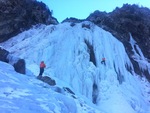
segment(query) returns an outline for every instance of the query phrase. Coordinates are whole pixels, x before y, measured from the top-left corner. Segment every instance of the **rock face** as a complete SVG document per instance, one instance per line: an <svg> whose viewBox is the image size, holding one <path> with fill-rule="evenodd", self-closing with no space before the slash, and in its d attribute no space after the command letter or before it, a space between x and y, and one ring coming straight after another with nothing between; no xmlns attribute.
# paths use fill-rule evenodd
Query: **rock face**
<svg viewBox="0 0 150 113"><path fill-rule="evenodd" d="M129 32L133 36L138 44L142 50L142 51L147 58L150 59L150 19L149 21L150 15L150 9L142 7L141 8L136 5L130 5L126 4L121 8L116 8L113 12L109 13L96 11L90 15L87 19L88 20L93 22L104 29L108 31L109 31L121 41L124 43L126 42L127 44L129 41Z"/></svg>
<svg viewBox="0 0 150 113"><path fill-rule="evenodd" d="M111 32L115 37L123 43L130 58L134 67L135 72L140 75L146 75L146 76L150 81L150 75L149 77L148 69L143 71L140 68L137 61L133 59L133 53L131 45L129 42L130 40L130 33L134 39L135 40L142 51L148 62L150 62L150 19L150 9L144 7L140 7L136 5L134 5L124 4L122 8L116 8L113 12L109 13L97 11L89 15L89 16L86 20L90 21L94 23L107 31ZM138 53L137 48L136 45L134 48ZM139 54L140 57L140 53L137 54Z"/></svg>
<svg viewBox="0 0 150 113"><path fill-rule="evenodd" d="M13 36L17 35L19 33L32 27L32 25L39 24L58 24L58 20L53 17L52 18L52 13L47 7L44 3L36 1L37 0L0 0L0 15L3 15L1 16L0 17L0 42L1 42L5 41Z"/></svg>

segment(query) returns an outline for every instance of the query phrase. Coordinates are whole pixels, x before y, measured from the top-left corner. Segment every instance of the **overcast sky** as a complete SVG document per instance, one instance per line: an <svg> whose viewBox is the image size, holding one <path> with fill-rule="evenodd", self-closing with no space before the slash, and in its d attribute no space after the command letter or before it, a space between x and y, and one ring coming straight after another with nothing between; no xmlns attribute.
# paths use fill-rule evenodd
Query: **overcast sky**
<svg viewBox="0 0 150 113"><path fill-rule="evenodd" d="M110 12L116 8L117 7L122 7L122 5L126 3L133 4L139 4L137 5L142 6L150 8L150 0L37 0L43 2L48 6L50 10L53 10L53 16L60 22L67 18L74 17L80 19L84 19L88 17L90 13L95 12L93 11L97 10L103 11Z"/></svg>

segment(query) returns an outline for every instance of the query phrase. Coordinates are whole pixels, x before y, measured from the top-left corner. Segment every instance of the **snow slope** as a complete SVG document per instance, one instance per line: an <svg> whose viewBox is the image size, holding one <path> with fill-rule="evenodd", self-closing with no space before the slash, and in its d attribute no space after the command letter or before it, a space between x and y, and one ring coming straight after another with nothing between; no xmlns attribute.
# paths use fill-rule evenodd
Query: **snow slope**
<svg viewBox="0 0 150 113"><path fill-rule="evenodd" d="M59 93L55 91L58 87L59 86L52 87L47 84L40 81L34 77L29 77L29 76L16 73L11 65L1 62L0 63L0 89L1 87L0 94L0 113L48 113L85 113L89 112L98 113L104 113L97 110L96 111L96 106L94 109L87 105L86 104L83 99L72 98L68 93L68 97L66 93L67 92L63 92ZM80 105L82 104L83 106Z"/></svg>
<svg viewBox="0 0 150 113"><path fill-rule="evenodd" d="M39 64L42 59L46 62L47 67L44 74L51 77L56 80L56 84L60 86L65 86L69 87L78 95L85 96L86 101L94 102L98 108L107 113L150 113L150 108L149 110L150 102L149 104L150 98L150 85L145 78L141 78L135 73L131 62L124 48L123 44L114 37L109 33L98 27L92 23L88 22L82 22L84 23L75 24L75 26L71 26L70 23L65 23L54 26L52 25L47 26L41 25L36 26L33 28L20 34L4 43L1 43L0 45L9 51L14 56L22 58L26 60L27 73L28 77L33 75L37 76L39 72ZM101 60L104 56L106 59L106 66L103 64L101 64ZM95 83L96 88L92 87ZM92 53L94 53L94 57L92 57ZM145 63L149 66L148 62ZM94 60L90 59L93 58Z"/></svg>

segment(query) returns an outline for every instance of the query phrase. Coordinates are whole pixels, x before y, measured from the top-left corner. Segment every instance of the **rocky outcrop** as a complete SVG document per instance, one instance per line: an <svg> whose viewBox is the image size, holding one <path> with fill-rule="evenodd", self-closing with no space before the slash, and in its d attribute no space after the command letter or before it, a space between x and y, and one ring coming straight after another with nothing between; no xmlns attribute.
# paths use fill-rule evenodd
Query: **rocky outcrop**
<svg viewBox="0 0 150 113"><path fill-rule="evenodd" d="M7 55L8 57L9 52L6 50L0 47L0 61L7 62L8 62Z"/></svg>
<svg viewBox="0 0 150 113"><path fill-rule="evenodd" d="M1 16L0 17L0 42L1 42L5 41L13 36L17 35L19 33L32 27L32 25L41 24L47 24L45 25L52 24L58 24L58 22L56 18L52 17L52 11L50 11L44 3L36 1L37 0L0 0L0 15L3 15Z"/></svg>
<svg viewBox="0 0 150 113"><path fill-rule="evenodd" d="M79 23L83 21L83 20L71 17L72 18L66 18L66 19L62 21L62 23L67 22L75 23Z"/></svg>
<svg viewBox="0 0 150 113"><path fill-rule="evenodd" d="M130 33L134 39L137 43L137 44L141 49L148 62L150 62L150 19L149 21L150 15L150 9L144 7L140 7L136 5L134 5L124 4L122 8L116 8L113 12L109 13L104 12L96 11L90 15L89 16L86 20L90 21L94 23L104 29L110 32L124 44L126 50L134 67L135 72L140 75L146 75L146 77L150 80L149 74L147 70L145 70L143 71L138 65L137 61L132 58L133 54L132 48L130 42ZM136 46L135 49L137 49Z"/></svg>
<svg viewBox="0 0 150 113"><path fill-rule="evenodd" d="M25 63L24 59L20 59L15 57L11 55L10 55L8 51L0 47L0 61L5 62L11 64L14 68L16 72L23 74L25 74Z"/></svg>

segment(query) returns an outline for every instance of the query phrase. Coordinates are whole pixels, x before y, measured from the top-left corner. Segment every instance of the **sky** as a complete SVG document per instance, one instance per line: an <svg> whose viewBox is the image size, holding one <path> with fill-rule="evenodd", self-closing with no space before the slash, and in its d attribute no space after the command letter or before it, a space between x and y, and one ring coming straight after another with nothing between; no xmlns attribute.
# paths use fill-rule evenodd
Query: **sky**
<svg viewBox="0 0 150 113"><path fill-rule="evenodd" d="M38 113L60 113L129 113L150 113L150 93L150 84L144 78L141 80L134 71L132 63L129 58L122 43L113 36L113 35L90 22L84 21L86 22L79 23L74 26L70 26L70 23L64 23L56 25L44 25L36 26L29 30L25 31L20 34L1 44L0 45L11 53L9 59L13 64L18 57L26 60L27 75L18 74L14 71L12 66L4 64L0 62L0 113ZM145 59L147 58L142 58L143 54L132 36L131 37L130 43L134 53L133 58L138 61L138 64L141 70L145 71L145 66L150 67L150 64ZM56 81L56 87L49 87L37 80L35 76L39 75L39 65L41 60L45 61L46 67L43 76L48 76ZM75 96L68 95L61 90L62 87L69 87L75 94ZM96 64L90 59L91 55L92 47L96 61ZM105 56L107 65L101 64L101 58ZM83 24L89 25L90 29L82 28ZM57 91L62 93L57 93L52 90L58 87ZM132 68L132 74L127 70ZM97 88L93 88L93 84L96 84ZM96 105L92 103L94 98ZM51 111L53 112L47 112L44 110ZM136 45L136 51L134 48ZM92 109L94 108L100 108L98 109ZM88 45L89 41L90 48Z"/></svg>
<svg viewBox="0 0 150 113"><path fill-rule="evenodd" d="M73 17L80 19L84 19L86 18L92 13L96 10L104 11L109 12L113 11L116 7L122 7L122 5L126 3L131 4L139 4L137 5L142 6L150 8L150 4L149 0L37 0L43 2L48 6L50 10L53 10L53 16L60 22L61 22L68 17L68 18Z"/></svg>

